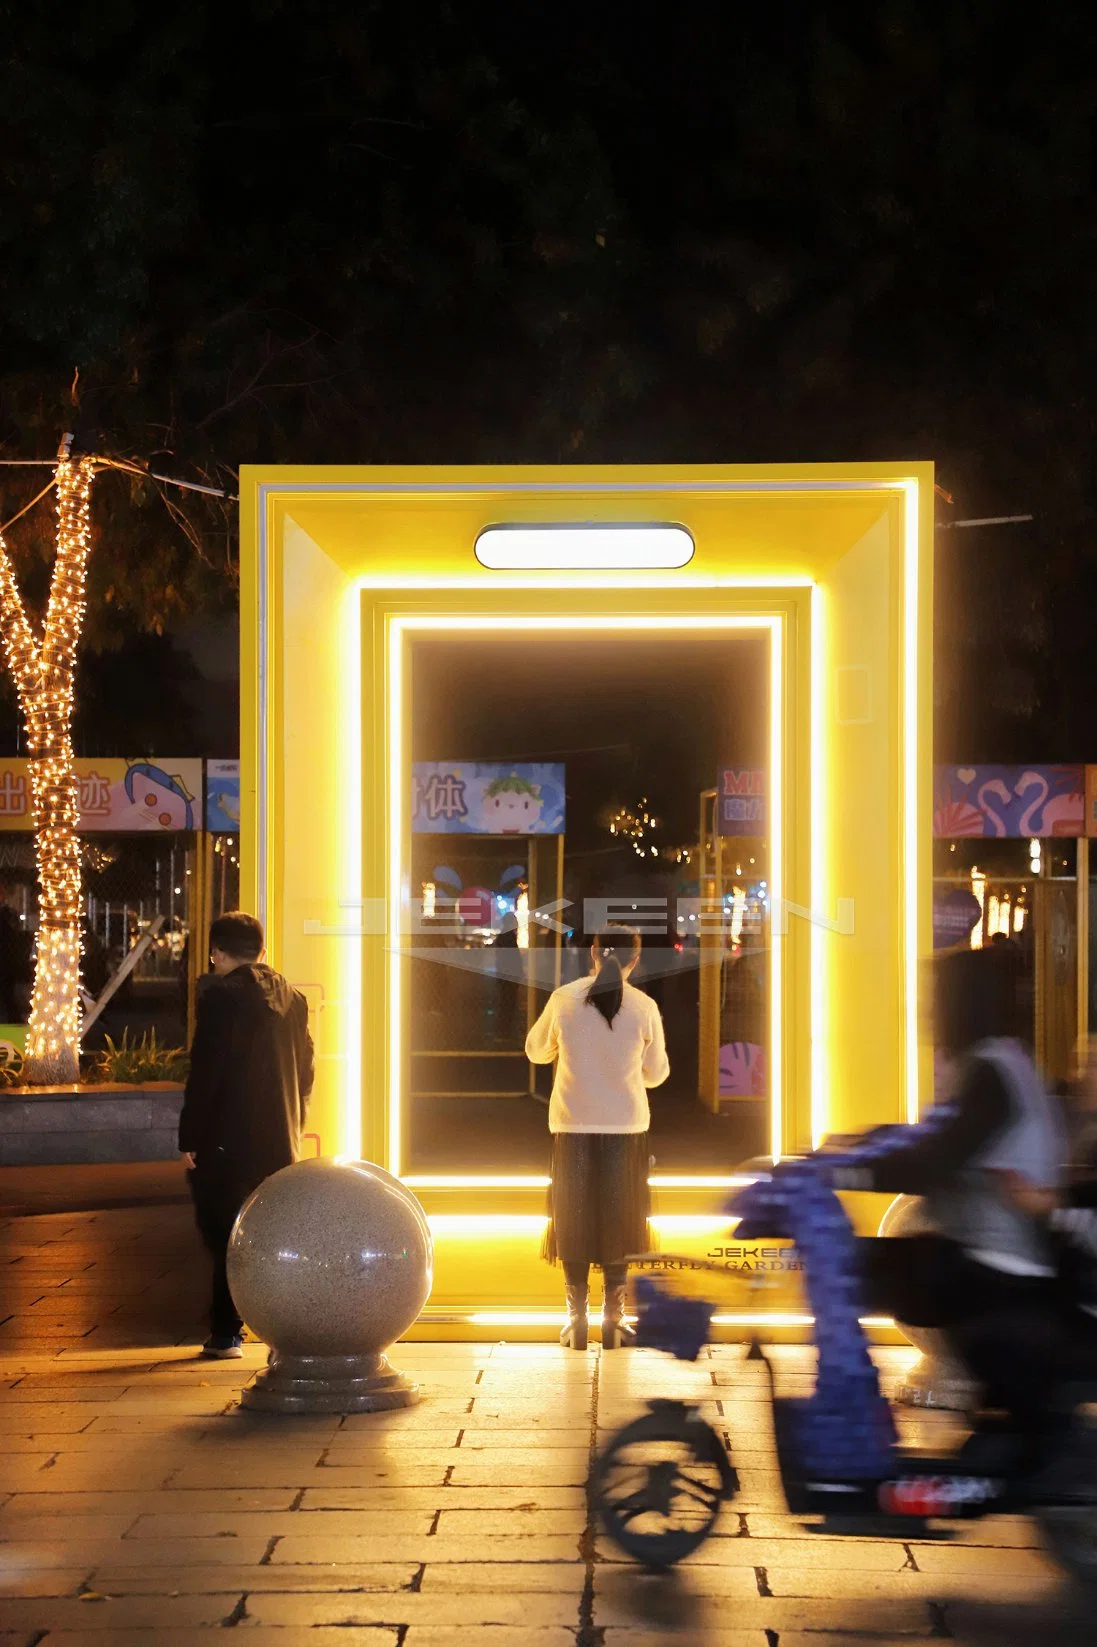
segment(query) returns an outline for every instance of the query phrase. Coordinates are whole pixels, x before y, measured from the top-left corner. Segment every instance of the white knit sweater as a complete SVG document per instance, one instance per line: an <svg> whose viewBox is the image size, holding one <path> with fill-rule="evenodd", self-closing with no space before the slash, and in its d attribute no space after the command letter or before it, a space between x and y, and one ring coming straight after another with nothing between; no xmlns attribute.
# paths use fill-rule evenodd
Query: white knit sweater
<svg viewBox="0 0 1097 1647"><path fill-rule="evenodd" d="M669 1075L662 1020L653 999L626 982L621 1007L611 1027L587 997L592 980L589 976L555 990L526 1038L526 1057L535 1064L557 1063L549 1111L549 1132L638 1133L649 1129L650 1113L646 1089L660 1085Z"/></svg>

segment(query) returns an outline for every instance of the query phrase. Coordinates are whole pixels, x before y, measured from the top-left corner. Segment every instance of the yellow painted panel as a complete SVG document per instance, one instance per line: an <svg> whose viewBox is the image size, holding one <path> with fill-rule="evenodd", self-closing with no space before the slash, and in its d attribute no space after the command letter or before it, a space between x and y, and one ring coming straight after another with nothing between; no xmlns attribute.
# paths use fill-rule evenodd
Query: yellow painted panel
<svg viewBox="0 0 1097 1647"><path fill-rule="evenodd" d="M343 570L306 534L290 523L282 543L280 691L271 706L274 731L270 780L280 823L272 864L272 883L277 892L268 915L268 945L274 962L319 1004L314 1016L318 1076L307 1130L316 1137L315 1154L359 1154L360 1106L346 1103L347 1092L359 1090L359 1030L361 1010L359 911L355 906L360 880L356 806L339 806L339 795L355 795L361 744L356 713L357 634L344 628L357 607L357 597Z"/></svg>
<svg viewBox="0 0 1097 1647"><path fill-rule="evenodd" d="M463 577L478 582L537 582L538 573L488 572L475 561L474 542L484 526L559 519L582 521L606 518L604 496L579 490L562 501L556 493L517 497L490 492L412 501L403 496L356 500L354 510L332 500L286 498L285 511L347 566L375 578L407 580ZM881 494L818 498L792 495L778 499L737 499L731 532L726 497L666 495L652 492L614 501L613 520L660 520L669 514L687 525L696 544L693 558L681 571L644 573L643 580L669 587L736 576L764 582L773 577L778 554L782 561L781 577L809 581L867 531L887 506ZM588 574L588 581L628 582L617 574ZM370 544L368 561L361 555L364 542Z"/></svg>
<svg viewBox="0 0 1097 1647"><path fill-rule="evenodd" d="M902 729L898 714L898 634L892 611L897 568L901 568L902 546L884 518L834 565L822 585L827 614L825 694L828 721L829 771L827 832L830 843L830 864L823 906L845 902L840 931L820 930L830 983L827 1033L829 1067L844 1077L831 1083L827 1123L836 1132L854 1131L881 1120L900 1120L904 1113L903 1017L898 993L903 919L900 790L902 774Z"/></svg>

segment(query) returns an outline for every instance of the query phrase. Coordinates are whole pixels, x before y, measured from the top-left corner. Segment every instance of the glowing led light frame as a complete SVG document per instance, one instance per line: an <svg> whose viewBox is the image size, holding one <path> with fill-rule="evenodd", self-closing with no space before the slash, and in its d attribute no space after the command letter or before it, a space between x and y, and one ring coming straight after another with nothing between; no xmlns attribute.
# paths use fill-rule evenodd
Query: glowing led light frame
<svg viewBox="0 0 1097 1647"><path fill-rule="evenodd" d="M903 698L902 771L903 818L903 875L906 917L903 924L904 962L906 1121L916 1123L919 1115L920 1048L918 1042L918 1002L919 936L917 914L919 906L919 838L922 801L918 761L919 637L919 489L917 481L903 481L904 506L903 563L903 652L901 660Z"/></svg>
<svg viewBox="0 0 1097 1647"><path fill-rule="evenodd" d="M478 630L513 633L518 630L553 632L652 631L666 633L699 631L760 632L769 634L770 893L772 909L783 907L784 867L783 767L784 755L784 617L778 614L706 614L622 616L579 611L573 615L481 614L391 615L387 622L389 863L388 868L388 992L389 1078L387 1136L389 1171L401 1177L402 1131L403 958L401 941L405 895L404 856L405 694L404 690L405 638L410 634ZM771 923L769 959L771 1120L770 1154L779 1160L783 1145L783 940L776 923ZM474 1181L483 1187L536 1187L545 1183L544 1175L508 1175L500 1180L481 1175ZM682 1187L698 1182L683 1176ZM422 1181L409 1176L408 1184L418 1186ZM457 1176L456 1185L469 1182Z"/></svg>
<svg viewBox="0 0 1097 1647"><path fill-rule="evenodd" d="M830 761L829 741L825 733L830 720L825 708L827 684L824 591L816 585L810 594L810 793L811 797L810 870L811 905L816 914L826 914L829 889L827 866L829 859L829 794L826 786ZM810 1128L812 1148L817 1148L826 1134L829 1114L829 1050L827 1046L827 931L817 920L810 931Z"/></svg>
<svg viewBox="0 0 1097 1647"><path fill-rule="evenodd" d="M403 1182L413 1188L523 1188L536 1187L547 1188L551 1182L550 1175L509 1175L487 1176L471 1174L422 1174L418 1175L402 1175ZM756 1175L685 1175L656 1173L649 1178L649 1186L656 1188L743 1188L756 1181Z"/></svg>
<svg viewBox="0 0 1097 1647"><path fill-rule="evenodd" d="M578 568L526 573L506 572L491 576L491 590L558 590L566 588L578 591L656 589L702 591L810 589L815 581L811 577L791 574L698 574L685 567L676 573L638 570L630 572L598 569L588 572ZM476 574L450 573L431 574L428 586L431 591L452 590L485 590L485 567ZM353 585L359 590L389 590L407 592L409 585L407 573L378 573L360 574Z"/></svg>
<svg viewBox="0 0 1097 1647"><path fill-rule="evenodd" d="M427 1214L428 1223L436 1235L478 1237L482 1234L540 1236L549 1222L546 1214L488 1213L484 1214L432 1213ZM690 1235L713 1234L730 1230L740 1221L736 1218L710 1214L685 1214L671 1213L654 1215L649 1221L658 1233L670 1235Z"/></svg>
<svg viewBox="0 0 1097 1647"><path fill-rule="evenodd" d="M342 743L345 781L355 797L361 793L362 751L360 598L353 589L343 594L340 617L341 672L348 688ZM342 884L351 907L360 906L362 882L362 810L360 805L341 809L338 823ZM363 983L362 950L357 942L341 945L341 990L344 1002L361 1002ZM362 1112L360 1100L340 1105L339 1151L357 1160L362 1156ZM362 1036L356 1031L347 1037L345 1046L344 1091L361 1095L362 1086ZM357 1023L360 1008L350 1015L351 1022Z"/></svg>
<svg viewBox="0 0 1097 1647"><path fill-rule="evenodd" d="M559 1312L485 1309L464 1314L433 1317L433 1321L453 1321L465 1324L497 1327L514 1326L545 1328L560 1324L566 1318ZM715 1313L711 1324L745 1327L811 1327L816 1319L812 1314L784 1312L752 1313L748 1312ZM894 1319L882 1316L868 1316L858 1319L862 1327L872 1329L895 1329ZM601 1320L601 1312L592 1312L587 1316L592 1325Z"/></svg>

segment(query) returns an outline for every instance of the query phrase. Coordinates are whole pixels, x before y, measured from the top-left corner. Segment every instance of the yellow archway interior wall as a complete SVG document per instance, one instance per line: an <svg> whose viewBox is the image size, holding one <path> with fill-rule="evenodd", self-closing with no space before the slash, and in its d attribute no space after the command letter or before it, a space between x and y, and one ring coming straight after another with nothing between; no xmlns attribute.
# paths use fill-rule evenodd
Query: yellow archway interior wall
<svg viewBox="0 0 1097 1647"><path fill-rule="evenodd" d="M932 469L919 466L482 470L244 469L241 479L243 899L265 917L272 960L309 994L319 1060L308 1149L391 1163L393 1067L389 1005L393 944L392 831L388 790L394 619L402 615L611 614L764 614L779 625L782 649L783 892L791 908L781 940L782 1150L796 1152L823 1134L911 1116L926 1093L926 1055L917 1048L916 963L930 943L931 609ZM436 1225L438 1263L430 1316L438 1330L537 1335L549 1328L559 1279L537 1261L545 1187L532 1181L414 1185ZM488 524L552 521L683 523L697 545L691 563L676 573L489 573L474 560L475 537ZM655 1185L661 1244L688 1253L715 1252L725 1185L697 1180ZM762 1303L731 1299L731 1316L762 1308L777 1320L802 1312L795 1271L776 1265ZM863 1198L854 1211L861 1227L872 1228L881 1208Z"/></svg>

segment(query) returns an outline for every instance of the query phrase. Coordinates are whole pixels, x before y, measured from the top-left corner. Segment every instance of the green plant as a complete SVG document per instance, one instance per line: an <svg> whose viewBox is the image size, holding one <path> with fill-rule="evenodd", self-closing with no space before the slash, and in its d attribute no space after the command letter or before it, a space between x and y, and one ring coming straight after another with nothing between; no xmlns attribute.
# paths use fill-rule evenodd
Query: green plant
<svg viewBox="0 0 1097 1647"><path fill-rule="evenodd" d="M184 1081L190 1063L184 1049L177 1047L165 1047L158 1042L155 1030L148 1031L137 1041L131 1043L127 1029L120 1043L115 1043L109 1036L105 1037L105 1046L92 1069L90 1078L94 1081L135 1084L157 1081Z"/></svg>
<svg viewBox="0 0 1097 1647"><path fill-rule="evenodd" d="M9 1042L0 1042L0 1090L21 1085L24 1059L21 1052Z"/></svg>

